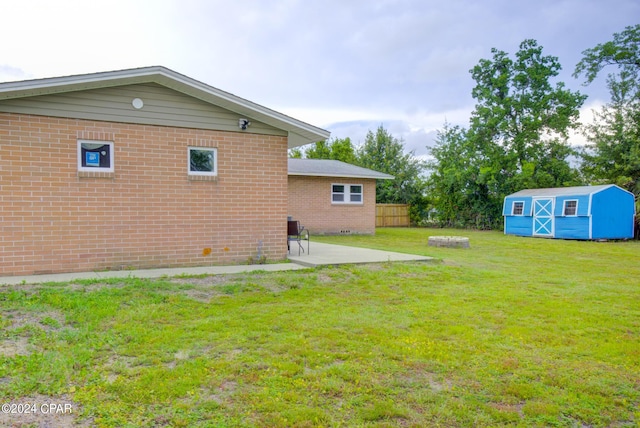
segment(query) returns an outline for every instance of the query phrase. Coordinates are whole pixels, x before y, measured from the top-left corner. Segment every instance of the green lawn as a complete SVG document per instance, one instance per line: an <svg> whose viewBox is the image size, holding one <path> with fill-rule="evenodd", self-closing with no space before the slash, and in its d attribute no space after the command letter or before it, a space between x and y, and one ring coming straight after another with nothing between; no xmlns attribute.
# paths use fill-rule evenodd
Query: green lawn
<svg viewBox="0 0 640 428"><path fill-rule="evenodd" d="M0 395L3 403L36 402L72 403L74 412L66 422L97 426L345 426L446 426L511 426L628 427L640 425L640 242L582 242L509 237L500 233L427 229L379 229L376 236L312 237L316 240L434 256L438 262L331 267L287 272L154 280L137 279L2 287L0 293L1 318ZM428 235L468 235L471 249L428 248ZM0 425L28 423L38 426L41 420L0 414Z"/></svg>

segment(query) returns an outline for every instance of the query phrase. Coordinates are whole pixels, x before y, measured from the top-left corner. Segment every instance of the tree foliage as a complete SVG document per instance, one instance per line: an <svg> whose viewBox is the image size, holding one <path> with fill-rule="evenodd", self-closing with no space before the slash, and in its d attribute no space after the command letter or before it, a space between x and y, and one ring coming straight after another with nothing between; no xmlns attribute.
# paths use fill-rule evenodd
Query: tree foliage
<svg viewBox="0 0 640 428"><path fill-rule="evenodd" d="M589 142L583 154L583 170L591 180L613 182L635 193L636 196L640 195L640 24L632 27L628 27L621 33L614 34L613 40L584 51L583 58L576 67L574 76L585 75L587 84L591 83L603 68L611 65L617 67L617 73L610 73L607 77L607 85L610 91L611 101L595 114L595 121L587 127L585 132Z"/></svg>
<svg viewBox="0 0 640 428"><path fill-rule="evenodd" d="M444 224L489 228L502 227L501 207L504 196L524 188L565 186L580 183L578 172L569 165L568 158L574 153L567 142L569 130L578 127L579 110L586 97L577 92L568 91L561 82L552 85L551 80L559 74L561 67L556 57L543 55L542 49L535 40L524 40L513 60L503 51L492 49L493 58L481 60L470 72L476 84L471 94L477 101L468 130L446 127L439 135L436 147L430 150L434 160L430 165L434 173L430 181L439 214ZM437 182L444 179L444 184Z"/></svg>
<svg viewBox="0 0 640 428"><path fill-rule="evenodd" d="M377 129L375 133L370 130L366 135L364 144L357 151L357 162L360 166L395 176L394 180L377 180L376 199L377 203L398 203L411 205L410 217L412 221L416 222L423 217L426 206L425 190L426 184L422 176L424 165L419 159L415 157L414 152L406 152L402 141L394 137L381 125Z"/></svg>
<svg viewBox="0 0 640 428"><path fill-rule="evenodd" d="M436 145L430 149L433 160L428 163L431 173L429 178L430 190L442 226L451 227L460 227L473 224L478 220L478 211L475 209L479 203L483 205L487 202L481 200L483 192L480 188L484 186L479 182L480 168L479 152L472 145L472 141L467 138L467 131L459 126L452 127L446 122L443 130L439 130L436 140Z"/></svg>
<svg viewBox="0 0 640 428"><path fill-rule="evenodd" d="M608 66L614 66L618 68L620 74L625 74L625 80L640 82L640 24L626 27L624 31L613 35L613 40L600 44L595 47L582 52L583 57L576 67L574 74L576 78L584 74L586 79L585 84L589 84L593 82L601 71ZM639 85L636 90L640 89Z"/></svg>
<svg viewBox="0 0 640 428"><path fill-rule="evenodd" d="M582 153L583 159L582 167L585 174L591 181L614 183L633 192L636 196L640 194L640 100L629 93L633 84L623 78L623 80L610 80L611 101L598 112L594 112L595 118L593 123L587 126L585 134L589 142Z"/></svg>
<svg viewBox="0 0 640 428"><path fill-rule="evenodd" d="M608 66L614 66L617 72L608 74L607 81L611 99L599 112L595 112L595 121L586 127L585 134L589 142L582 153L583 161L582 169L586 177L592 182L614 183L634 193L636 197L636 213L640 214L640 24L632 27L626 27L623 32L614 34L613 40L584 51L582 60L577 64L574 76L586 75L586 84L593 82L601 71ZM637 216L636 236L640 236L640 215Z"/></svg>
<svg viewBox="0 0 640 428"><path fill-rule="evenodd" d="M317 142L312 146L306 150L305 155L306 158L315 159L331 159L331 149L330 147L331 143L325 140Z"/></svg>
<svg viewBox="0 0 640 428"><path fill-rule="evenodd" d="M352 164L356 162L356 155L355 150L349 137L342 139L335 139L329 142L325 141L316 142L315 144L306 151L306 157L312 159L328 159L337 160Z"/></svg>
<svg viewBox="0 0 640 428"><path fill-rule="evenodd" d="M288 156L289 158L300 159L303 157L303 153L301 149L298 147L291 149L288 150Z"/></svg>

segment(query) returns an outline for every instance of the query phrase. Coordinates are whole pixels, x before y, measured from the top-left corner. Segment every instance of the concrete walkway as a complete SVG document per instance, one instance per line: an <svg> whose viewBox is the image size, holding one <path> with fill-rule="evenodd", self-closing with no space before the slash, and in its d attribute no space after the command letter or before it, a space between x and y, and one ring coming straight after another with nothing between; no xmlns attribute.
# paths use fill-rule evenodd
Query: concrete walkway
<svg viewBox="0 0 640 428"><path fill-rule="evenodd" d="M292 263L269 264L259 265L240 265L151 269L116 271L68 273L21 276L0 277L0 285L33 284L51 282L68 282L84 279L131 278L150 278L171 277L183 275L208 275L231 274L258 271L276 271L295 270L327 265L374 263L393 261L429 261L430 257L421 256L337 245L320 243L311 241L309 254L303 253L298 257L296 243L291 242L291 253L288 258ZM305 242L305 252L307 247Z"/></svg>

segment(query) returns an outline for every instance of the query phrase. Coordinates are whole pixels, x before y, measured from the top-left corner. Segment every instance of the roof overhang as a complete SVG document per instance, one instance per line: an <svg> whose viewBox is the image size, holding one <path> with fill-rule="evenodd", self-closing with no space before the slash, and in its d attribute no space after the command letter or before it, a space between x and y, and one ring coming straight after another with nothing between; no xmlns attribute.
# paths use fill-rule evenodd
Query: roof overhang
<svg viewBox="0 0 640 428"><path fill-rule="evenodd" d="M394 176L381 172L335 160L317 159L290 159L288 161L288 176L295 176L329 177L338 178L377 179L394 179Z"/></svg>
<svg viewBox="0 0 640 428"><path fill-rule="evenodd" d="M394 179L394 176L383 174L376 176L369 175L347 174L318 173L289 172L288 175L293 176L302 176L323 177L346 178L371 179Z"/></svg>
<svg viewBox="0 0 640 428"><path fill-rule="evenodd" d="M161 66L149 67L106 72L5 83L0 84L0 100L46 95L136 84L155 83L185 94L236 113L241 116L265 123L274 127L288 132L288 147L292 148L328 139L330 132L306 123L198 81Z"/></svg>

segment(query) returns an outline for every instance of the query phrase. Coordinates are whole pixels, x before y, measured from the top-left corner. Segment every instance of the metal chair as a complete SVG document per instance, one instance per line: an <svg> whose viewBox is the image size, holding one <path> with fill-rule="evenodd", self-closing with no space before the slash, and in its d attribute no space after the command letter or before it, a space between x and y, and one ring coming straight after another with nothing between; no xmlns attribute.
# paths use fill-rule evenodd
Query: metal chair
<svg viewBox="0 0 640 428"><path fill-rule="evenodd" d="M307 241L307 254L309 254L309 246L310 238L309 231L304 228L304 226L301 226L299 221L295 220L288 220L287 244L289 253L290 253L290 242L294 241L298 243L299 256L301 249L304 253L304 249L302 243L303 239Z"/></svg>

